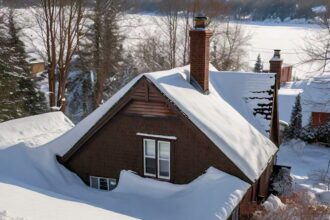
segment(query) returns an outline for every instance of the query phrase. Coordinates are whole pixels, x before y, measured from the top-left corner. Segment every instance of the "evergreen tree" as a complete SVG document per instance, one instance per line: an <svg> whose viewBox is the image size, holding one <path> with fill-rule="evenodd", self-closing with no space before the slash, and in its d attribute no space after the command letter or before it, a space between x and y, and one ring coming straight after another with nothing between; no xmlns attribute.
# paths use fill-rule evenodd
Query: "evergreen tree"
<svg viewBox="0 0 330 220"><path fill-rule="evenodd" d="M6 15L8 15L8 21L0 20L1 25L0 36L0 91L0 98L1 102L0 107L0 121L4 121L16 118L42 113L48 110L44 95L36 89L36 84L33 77L30 74L28 64L25 59L26 59L23 42L19 38L17 34L18 30L15 25L14 16L14 12L11 8Z"/></svg>
<svg viewBox="0 0 330 220"><path fill-rule="evenodd" d="M263 66L260 54L258 54L257 60L254 67L254 71L257 72L263 72Z"/></svg>
<svg viewBox="0 0 330 220"><path fill-rule="evenodd" d="M302 115L301 98L300 93L296 98L294 106L292 110L291 116L290 123L289 127L284 131L284 136L286 140L297 138L299 138L302 130Z"/></svg>

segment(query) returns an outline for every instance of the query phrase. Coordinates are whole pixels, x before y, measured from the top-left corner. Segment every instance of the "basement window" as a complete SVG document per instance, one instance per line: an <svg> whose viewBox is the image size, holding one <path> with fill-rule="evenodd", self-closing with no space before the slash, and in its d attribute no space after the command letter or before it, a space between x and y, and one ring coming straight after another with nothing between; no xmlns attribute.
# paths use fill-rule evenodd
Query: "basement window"
<svg viewBox="0 0 330 220"><path fill-rule="evenodd" d="M144 175L147 176L154 177L162 179L166 179L169 180L170 178L170 142L166 141L162 141L153 139L143 139L144 147Z"/></svg>
<svg viewBox="0 0 330 220"><path fill-rule="evenodd" d="M106 191L112 190L116 187L117 183L117 180L112 178L98 177L94 176L90 176L90 187L102 190L108 190Z"/></svg>

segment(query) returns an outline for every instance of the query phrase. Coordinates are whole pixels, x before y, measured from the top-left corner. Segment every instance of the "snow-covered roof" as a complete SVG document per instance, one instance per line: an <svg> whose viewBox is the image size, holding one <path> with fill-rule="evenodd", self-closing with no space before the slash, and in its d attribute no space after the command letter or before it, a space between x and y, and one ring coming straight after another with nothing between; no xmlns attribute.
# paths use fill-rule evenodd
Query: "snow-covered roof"
<svg viewBox="0 0 330 220"><path fill-rule="evenodd" d="M292 104L285 101L281 101L283 98L283 96L289 96L296 92L302 92L301 96L301 100L303 116L303 122L305 125L308 121L311 112L325 112L330 113L330 75L323 75L325 76L320 76L300 81L288 83L282 88L279 91L280 102L279 104L281 110L281 104L287 112L291 113L294 102Z"/></svg>
<svg viewBox="0 0 330 220"><path fill-rule="evenodd" d="M272 112L273 97L275 80L275 74L271 73L235 72L219 72L219 74L212 74L210 75L213 86L225 101L226 101L246 119L251 124L266 136L269 135Z"/></svg>
<svg viewBox="0 0 330 220"><path fill-rule="evenodd" d="M62 112L52 112L48 113L7 121L0 124L0 149L2 149L15 145L19 143L23 143L29 147L37 147L46 143L60 136L75 126Z"/></svg>
<svg viewBox="0 0 330 220"><path fill-rule="evenodd" d="M112 108L129 90L141 77L146 77L154 83L156 87L180 109L200 130L214 142L216 146L242 170L251 181L257 180L277 150L275 145L252 125L221 96L216 87L220 86L215 75L222 74L214 69L210 73L210 95L205 95L201 93L187 81L189 73L189 66L164 71L142 74L135 78L105 103L82 121L76 125L76 127L49 144L52 148L57 149L58 154L62 156L70 149ZM233 100L238 97L232 96Z"/></svg>

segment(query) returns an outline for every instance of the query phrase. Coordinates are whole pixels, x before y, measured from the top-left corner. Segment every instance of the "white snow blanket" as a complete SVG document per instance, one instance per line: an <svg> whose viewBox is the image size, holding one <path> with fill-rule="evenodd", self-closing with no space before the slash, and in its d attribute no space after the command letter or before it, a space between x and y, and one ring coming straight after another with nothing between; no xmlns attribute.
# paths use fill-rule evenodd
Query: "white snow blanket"
<svg viewBox="0 0 330 220"><path fill-rule="evenodd" d="M59 155L63 155L86 133L118 102L139 79L144 76L153 82L185 115L203 132L209 137L211 141L241 169L251 181L258 179L277 150L275 145L252 125L221 96L216 87L220 86L217 80L221 73L211 67L210 76L210 95L204 95L188 82L189 74L189 66L165 71L142 74L135 78L118 92L104 104L75 126L76 127L47 145L51 147L59 149ZM231 99L239 99L234 94ZM226 99L229 99L228 92ZM239 78L239 74L235 77ZM243 96L241 102L243 102Z"/></svg>
<svg viewBox="0 0 330 220"><path fill-rule="evenodd" d="M55 156L58 150L46 147L31 148L21 144L0 150L0 213L5 213L6 216L22 218L32 220L49 220L68 219L72 220L93 219L174 219L226 219L237 206L250 186L242 180L212 168L208 169L206 173L187 185L176 185L140 177L128 171L121 172L118 188L110 192L93 189L87 186L74 174L70 172L56 161Z"/></svg>
<svg viewBox="0 0 330 220"><path fill-rule="evenodd" d="M280 146L280 149L278 153L278 159L277 164L284 165L292 167L291 170L291 174L294 180L294 189L292 190L298 191L302 189L307 190L317 195L318 200L324 203L330 204L330 195L328 187L328 182L330 178L330 173L329 169L330 163L330 148L322 146L316 145L309 145L301 141L297 140L293 140L289 142Z"/></svg>
<svg viewBox="0 0 330 220"><path fill-rule="evenodd" d="M0 149L2 149L19 143L23 143L29 147L36 147L45 144L50 141L60 136L75 126L62 112L52 112L48 113L7 121L0 124Z"/></svg>

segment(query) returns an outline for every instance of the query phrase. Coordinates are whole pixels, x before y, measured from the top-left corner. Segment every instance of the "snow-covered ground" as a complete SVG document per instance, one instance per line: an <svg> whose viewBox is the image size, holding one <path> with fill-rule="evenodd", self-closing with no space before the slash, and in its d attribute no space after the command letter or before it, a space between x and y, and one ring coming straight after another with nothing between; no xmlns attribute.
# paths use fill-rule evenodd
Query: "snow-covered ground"
<svg viewBox="0 0 330 220"><path fill-rule="evenodd" d="M316 196L318 200L329 205L330 207L330 148L318 145L310 145L298 140L293 140L285 144L281 145L280 150L278 153L278 159L277 164L291 167L291 174L293 178L294 182L293 191L306 190L313 192Z"/></svg>

